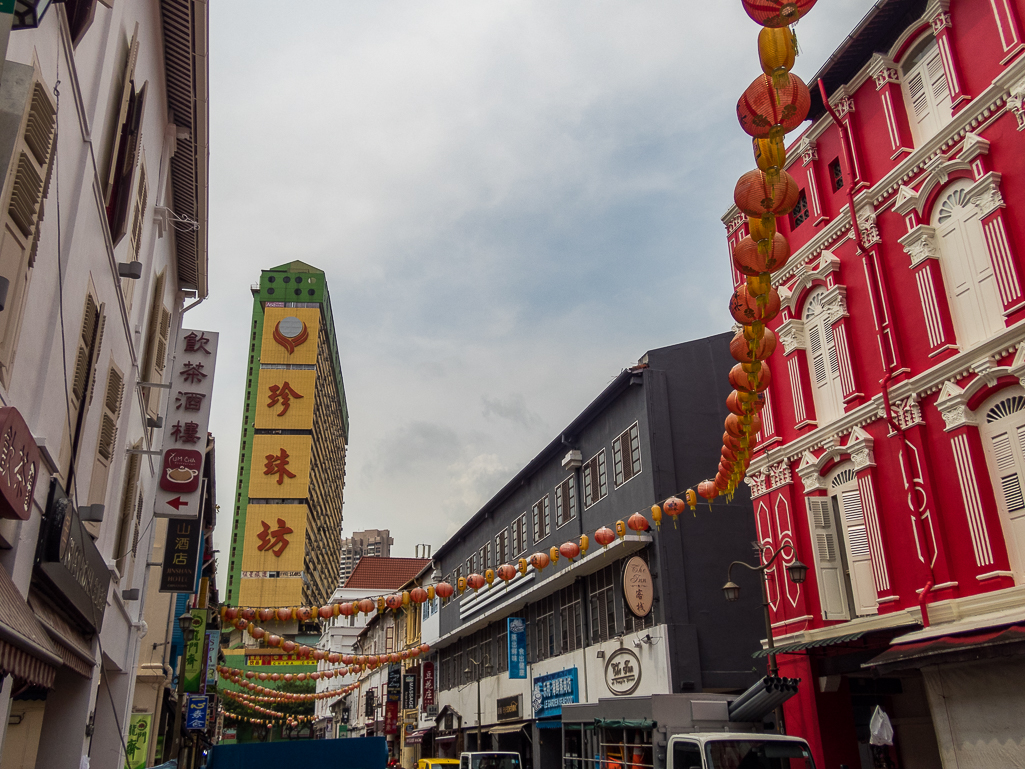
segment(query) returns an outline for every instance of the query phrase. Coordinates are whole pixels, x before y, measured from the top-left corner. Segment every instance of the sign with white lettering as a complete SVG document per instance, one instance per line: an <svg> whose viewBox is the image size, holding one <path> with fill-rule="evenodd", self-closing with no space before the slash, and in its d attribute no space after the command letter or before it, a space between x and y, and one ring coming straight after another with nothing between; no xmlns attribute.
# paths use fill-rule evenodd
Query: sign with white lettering
<svg viewBox="0 0 1025 769"><path fill-rule="evenodd" d="M162 450L154 513L157 517L193 519L199 516L202 499L201 481L205 462L218 336L215 332L181 329L171 367L171 385L164 422Z"/></svg>
<svg viewBox="0 0 1025 769"><path fill-rule="evenodd" d="M531 702L535 718L539 718L561 714L562 705L575 703L579 701L578 694L577 667L534 678L531 696Z"/></svg>
<svg viewBox="0 0 1025 769"><path fill-rule="evenodd" d="M507 621L508 675L510 679L523 679L527 678L526 631L526 622L523 618L509 617Z"/></svg>
<svg viewBox="0 0 1025 769"><path fill-rule="evenodd" d="M169 521L165 538L159 590L166 593L193 593L196 589L202 523L198 518L194 520L179 520Z"/></svg>

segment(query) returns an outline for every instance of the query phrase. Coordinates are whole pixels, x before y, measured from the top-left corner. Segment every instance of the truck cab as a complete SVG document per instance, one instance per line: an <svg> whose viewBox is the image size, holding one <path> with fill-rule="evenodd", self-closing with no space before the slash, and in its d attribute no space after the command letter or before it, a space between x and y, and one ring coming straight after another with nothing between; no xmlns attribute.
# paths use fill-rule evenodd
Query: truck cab
<svg viewBox="0 0 1025 769"><path fill-rule="evenodd" d="M670 737L667 753L666 769L815 769L810 747L803 739L774 734L707 732L709 733L676 734Z"/></svg>
<svg viewBox="0 0 1025 769"><path fill-rule="evenodd" d="M460 754L459 769L521 769L521 763L519 754L514 752L491 752L464 752Z"/></svg>

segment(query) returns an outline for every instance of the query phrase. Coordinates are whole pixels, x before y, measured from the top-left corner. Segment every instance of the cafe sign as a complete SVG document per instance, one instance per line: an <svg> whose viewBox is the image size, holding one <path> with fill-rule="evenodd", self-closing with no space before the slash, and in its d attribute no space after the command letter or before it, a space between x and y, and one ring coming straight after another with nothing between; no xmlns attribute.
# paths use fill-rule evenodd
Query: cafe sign
<svg viewBox="0 0 1025 769"><path fill-rule="evenodd" d="M509 696L511 697L499 698L497 701L497 721L516 720L521 719L521 695Z"/></svg>
<svg viewBox="0 0 1025 769"><path fill-rule="evenodd" d="M39 449L26 423L15 407L0 408L0 518L27 520L30 516L33 496L41 465Z"/></svg>
<svg viewBox="0 0 1025 769"><path fill-rule="evenodd" d="M638 556L634 556L626 561L623 571L623 586L625 602L630 611L637 617L646 617L651 611L654 593L651 573L644 559Z"/></svg>
<svg viewBox="0 0 1025 769"><path fill-rule="evenodd" d="M605 678L606 686L612 694L619 696L631 695L638 687L641 680L641 668L639 658L630 650L623 647L613 652L608 658L605 665Z"/></svg>

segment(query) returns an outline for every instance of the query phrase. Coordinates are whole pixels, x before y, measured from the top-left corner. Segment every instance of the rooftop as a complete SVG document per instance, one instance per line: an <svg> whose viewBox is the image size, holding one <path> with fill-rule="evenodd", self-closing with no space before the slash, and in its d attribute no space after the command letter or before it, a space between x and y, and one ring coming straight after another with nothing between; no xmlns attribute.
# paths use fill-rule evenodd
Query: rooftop
<svg viewBox="0 0 1025 769"><path fill-rule="evenodd" d="M396 590L415 578L423 569L431 563L431 559L415 558L400 558L369 556L364 556L359 561L343 587L376 590Z"/></svg>

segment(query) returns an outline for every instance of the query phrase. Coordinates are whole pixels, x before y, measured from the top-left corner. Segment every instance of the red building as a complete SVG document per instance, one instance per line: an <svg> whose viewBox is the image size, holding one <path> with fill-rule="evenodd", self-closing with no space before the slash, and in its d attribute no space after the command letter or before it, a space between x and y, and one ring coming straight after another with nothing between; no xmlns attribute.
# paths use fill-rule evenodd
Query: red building
<svg viewBox="0 0 1025 769"><path fill-rule="evenodd" d="M789 149L787 167L802 190L799 205L780 227L793 245L789 263L773 276L783 309L770 326L778 336L758 447L748 478L760 540L774 548L792 544L769 574L770 605L781 674L802 678L801 693L784 708L788 731L810 739L821 767L1021 767L1025 746L1025 327L1025 0L881 0L819 72L843 132L823 105L812 80L811 124ZM873 758L868 742L870 717L878 704L893 722L895 745ZM747 219L734 207L724 216L731 250L747 233ZM797 557L811 567L805 584L795 585L781 568ZM851 202L859 232L852 230Z"/></svg>

